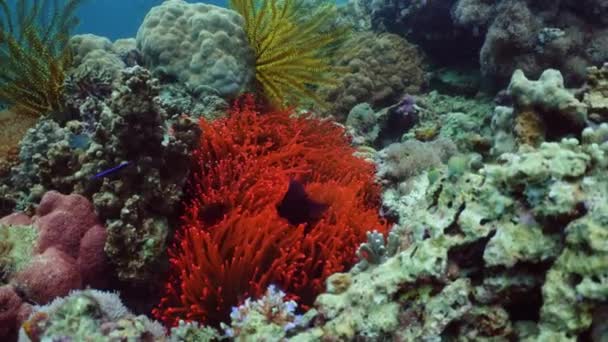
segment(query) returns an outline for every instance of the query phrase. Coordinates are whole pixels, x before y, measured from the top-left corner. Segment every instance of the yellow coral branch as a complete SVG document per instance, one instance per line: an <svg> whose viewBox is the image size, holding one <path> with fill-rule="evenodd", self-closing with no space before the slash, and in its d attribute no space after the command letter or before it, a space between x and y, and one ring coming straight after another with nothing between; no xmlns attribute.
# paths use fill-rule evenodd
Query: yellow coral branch
<svg viewBox="0 0 608 342"><path fill-rule="evenodd" d="M298 10L301 4L296 0L230 0L231 7L242 15L245 21L245 30L250 45L255 52L256 62L256 82L263 96L273 105L280 108L288 104L294 105L303 100L309 99L321 104L321 100L315 95L313 90L316 86L333 83L331 74L342 71L333 67L330 61L330 53L334 51L334 47L345 41L349 32L345 27L334 27L335 6L324 6L306 19L300 19Z"/></svg>

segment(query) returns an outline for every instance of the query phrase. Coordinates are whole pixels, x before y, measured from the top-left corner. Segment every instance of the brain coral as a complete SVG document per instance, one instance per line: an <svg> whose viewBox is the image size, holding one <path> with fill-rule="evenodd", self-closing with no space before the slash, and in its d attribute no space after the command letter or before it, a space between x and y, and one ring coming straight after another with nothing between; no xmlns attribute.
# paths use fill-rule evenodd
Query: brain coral
<svg viewBox="0 0 608 342"><path fill-rule="evenodd" d="M138 31L136 39L138 48L142 51L145 63L154 71L173 78L188 85L195 93L210 92L222 96L234 96L244 88L253 76L253 54L249 47L243 27L243 18L234 11L201 3L189 4L181 0L169 0L150 10Z"/></svg>
<svg viewBox="0 0 608 342"><path fill-rule="evenodd" d="M347 72L341 75L335 87L320 89L321 96L331 105L329 112L339 120L343 122L350 110L358 103L368 102L374 110L396 103L404 93L418 93L424 81L424 73L421 55L416 47L397 35L389 34L378 35L371 33L356 33L345 45L344 49L345 53L335 61L338 66L347 67Z"/></svg>

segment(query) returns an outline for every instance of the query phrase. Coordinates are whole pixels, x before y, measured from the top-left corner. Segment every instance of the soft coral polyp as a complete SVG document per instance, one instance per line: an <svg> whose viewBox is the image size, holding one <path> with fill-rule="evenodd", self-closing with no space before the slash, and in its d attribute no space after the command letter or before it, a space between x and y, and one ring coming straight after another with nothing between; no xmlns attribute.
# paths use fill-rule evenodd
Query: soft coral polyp
<svg viewBox="0 0 608 342"><path fill-rule="evenodd" d="M202 134L200 147L194 156L195 162L182 227L177 231L176 242L169 250L171 270L165 293L153 315L172 327L183 320L216 325L229 319L230 308L249 296L262 296L269 284L275 284L305 307L311 305L316 297L324 288L324 281L331 274L349 269L355 261L355 250L366 238L366 231L375 229L385 233L388 225L378 216L379 190L373 179L374 166L355 157L342 128L332 122L295 116L289 111L256 113L252 98L247 97L233 109L227 118L211 122L201 121ZM278 215L276 207L287 190L291 178L303 183L310 198L329 206L320 219L313 223L294 226Z"/></svg>

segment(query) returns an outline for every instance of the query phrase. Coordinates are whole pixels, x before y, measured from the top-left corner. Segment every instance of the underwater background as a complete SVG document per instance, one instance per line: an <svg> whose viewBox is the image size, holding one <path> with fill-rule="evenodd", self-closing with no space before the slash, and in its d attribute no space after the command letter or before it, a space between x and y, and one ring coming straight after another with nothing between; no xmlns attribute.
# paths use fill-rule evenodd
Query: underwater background
<svg viewBox="0 0 608 342"><path fill-rule="evenodd" d="M608 3L604 0L233 0L218 1L152 0L0 0L0 341L499 341L608 341Z"/></svg>
<svg viewBox="0 0 608 342"><path fill-rule="evenodd" d="M159 5L164 0L134 0L130 1L110 0L106 1L100 0L88 0L79 8L78 15L80 19L80 23L74 32L79 33L91 33L107 37L112 40L131 37L135 35L144 17L152 7ZM227 7L227 1L211 1L206 3ZM187 2L198 2L190 0Z"/></svg>
<svg viewBox="0 0 608 342"><path fill-rule="evenodd" d="M112 40L131 37L135 35L140 24L144 17L151 8L159 4L165 0L133 0L129 1L113 0L88 0L79 8L78 15L80 19L80 24L75 28L75 33L91 33L103 36ZM228 7L228 0L216 0L204 2L223 7ZM188 0L189 3L202 2L203 1ZM339 4L346 2L342 0L335 2Z"/></svg>

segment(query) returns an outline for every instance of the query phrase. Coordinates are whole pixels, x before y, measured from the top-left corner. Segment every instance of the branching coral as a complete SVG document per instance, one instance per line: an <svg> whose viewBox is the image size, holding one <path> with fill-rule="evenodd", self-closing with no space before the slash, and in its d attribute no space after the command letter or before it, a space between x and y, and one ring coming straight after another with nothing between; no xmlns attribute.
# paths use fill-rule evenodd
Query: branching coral
<svg viewBox="0 0 608 342"><path fill-rule="evenodd" d="M319 103L323 102L312 92L311 86L334 84L331 77L336 68L330 64L330 57L338 45L346 39L348 31L345 27L328 28L333 24L336 15L335 6L323 6L311 16L304 19L299 11L301 0L264 0L260 3L256 0L230 0L231 7L241 14L245 20L245 30L249 43L255 52L256 82L266 100L276 107L281 108L285 103L294 104L302 100L311 99Z"/></svg>
<svg viewBox="0 0 608 342"><path fill-rule="evenodd" d="M9 106L17 113L24 115L39 115L62 110L62 92L65 73L71 62L70 50L67 45L70 31L77 23L74 13L83 0L67 0L63 3L56 1L51 2L43 0L17 0L14 12L6 0L0 0L0 62L3 66L0 72L0 101ZM48 13L52 13L49 19Z"/></svg>
<svg viewBox="0 0 608 342"><path fill-rule="evenodd" d="M243 106L234 110L229 117L212 123L201 121L203 132L191 181L190 199L186 203L187 210L183 218L184 224L177 234L176 244L170 249L171 273L164 297L154 312L155 316L169 325L176 325L180 319L215 324L228 320L230 309L246 297L262 295L270 283L275 284L303 306L311 305L315 297L324 287L324 280L333 273L345 270L354 264L357 246L366 239L366 230L377 229L385 233L387 224L378 217L378 188L373 179L374 166L352 155L354 150L344 138L343 129L331 122L291 116L289 111L257 114L250 97ZM277 208L288 188L291 178L301 182L310 198L326 205L327 209L318 219L307 223L292 225L278 213Z"/></svg>

